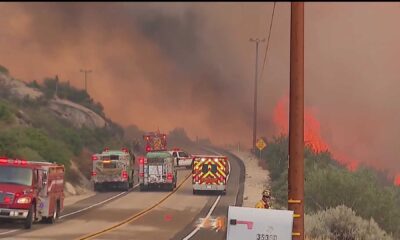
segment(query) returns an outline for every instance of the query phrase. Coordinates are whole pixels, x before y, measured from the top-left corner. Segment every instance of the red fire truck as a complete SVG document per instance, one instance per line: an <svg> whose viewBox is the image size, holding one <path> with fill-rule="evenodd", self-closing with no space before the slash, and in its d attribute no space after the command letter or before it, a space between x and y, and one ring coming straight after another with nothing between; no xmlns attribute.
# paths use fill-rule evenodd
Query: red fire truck
<svg viewBox="0 0 400 240"><path fill-rule="evenodd" d="M43 162L33 162L24 160L4 158L0 158L0 218L7 220L22 220L26 229L31 228L33 222L38 221L43 221L49 223L54 223L58 218L63 209L64 195L64 166L53 163Z"/></svg>
<svg viewBox="0 0 400 240"><path fill-rule="evenodd" d="M149 132L143 135L143 139L144 139L146 143L146 147L145 148L146 152L157 151L166 151L167 149L166 134L160 133L159 131L157 132Z"/></svg>
<svg viewBox="0 0 400 240"><path fill-rule="evenodd" d="M192 174L193 194L196 194L200 191L220 191L224 196L226 193L226 189L230 168L228 160L226 156L196 155L193 160Z"/></svg>

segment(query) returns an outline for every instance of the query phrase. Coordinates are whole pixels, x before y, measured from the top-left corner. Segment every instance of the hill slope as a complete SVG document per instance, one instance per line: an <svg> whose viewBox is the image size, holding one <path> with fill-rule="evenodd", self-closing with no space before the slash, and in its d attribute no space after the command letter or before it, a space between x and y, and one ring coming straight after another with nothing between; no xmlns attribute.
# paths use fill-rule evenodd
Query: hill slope
<svg viewBox="0 0 400 240"><path fill-rule="evenodd" d="M94 152L98 152L106 146L119 148L123 145L127 146L128 142L124 140L122 128L105 117L101 104L95 103L85 91L77 89L64 82L50 78L46 79L40 84L35 81L27 84L12 77L5 68L0 66L0 155L15 158L21 158L29 160L57 162L65 165L67 169L67 180L77 185L87 182L78 171L82 172L88 179L91 166L90 155ZM75 162L76 167L71 168L71 161ZM57 90L57 95L55 95L55 84L58 83Z"/></svg>

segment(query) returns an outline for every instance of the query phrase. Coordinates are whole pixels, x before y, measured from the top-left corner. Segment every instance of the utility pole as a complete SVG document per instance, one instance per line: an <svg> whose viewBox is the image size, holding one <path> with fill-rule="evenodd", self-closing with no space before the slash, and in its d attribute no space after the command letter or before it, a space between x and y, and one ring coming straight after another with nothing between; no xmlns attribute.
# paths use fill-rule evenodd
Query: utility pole
<svg viewBox="0 0 400 240"><path fill-rule="evenodd" d="M250 38L249 40L256 43L256 52L255 71L255 75L254 94L254 101L253 114L254 112L253 119L253 133L252 150L255 154L256 145L256 141L257 123L257 94L258 86L257 88L258 76L258 46L260 42L264 42L265 40L266 39L261 39L261 40L257 38L256 39Z"/></svg>
<svg viewBox="0 0 400 240"><path fill-rule="evenodd" d="M93 71L91 70L85 70L87 69L83 70L81 68L80 72L84 73L85 88L86 93L87 91L87 77L88 73L90 73Z"/></svg>
<svg viewBox="0 0 400 240"><path fill-rule="evenodd" d="M288 181L288 209L294 211L294 216L292 238L298 240L304 240L304 2L291 2L291 17L290 40L290 95L289 118L289 158Z"/></svg>
<svg viewBox="0 0 400 240"><path fill-rule="evenodd" d="M55 77L55 98L58 98L58 85L59 79L57 74Z"/></svg>

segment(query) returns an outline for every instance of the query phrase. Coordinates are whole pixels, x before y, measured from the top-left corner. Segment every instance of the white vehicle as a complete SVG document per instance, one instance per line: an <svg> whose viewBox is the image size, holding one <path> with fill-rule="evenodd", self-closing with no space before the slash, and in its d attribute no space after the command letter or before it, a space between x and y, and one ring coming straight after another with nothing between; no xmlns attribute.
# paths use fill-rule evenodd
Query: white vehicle
<svg viewBox="0 0 400 240"><path fill-rule="evenodd" d="M187 169L191 169L194 157L186 152L179 149L174 149L171 151L168 152L172 155L173 159L174 157L175 165L178 167L183 166L187 168Z"/></svg>

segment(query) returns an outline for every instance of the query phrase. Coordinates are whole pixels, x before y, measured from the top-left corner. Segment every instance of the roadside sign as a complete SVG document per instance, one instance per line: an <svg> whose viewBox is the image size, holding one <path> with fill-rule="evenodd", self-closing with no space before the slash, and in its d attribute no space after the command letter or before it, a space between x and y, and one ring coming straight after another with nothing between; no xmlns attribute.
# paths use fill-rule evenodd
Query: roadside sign
<svg viewBox="0 0 400 240"><path fill-rule="evenodd" d="M293 216L293 211L285 210L264 209L243 207L229 206L228 210L227 231L227 240L241 240L245 239L252 240L268 239L275 240L292 240Z"/></svg>
<svg viewBox="0 0 400 240"><path fill-rule="evenodd" d="M261 151L262 150L266 147L266 145L265 141L261 138L259 138L256 143L256 147Z"/></svg>

